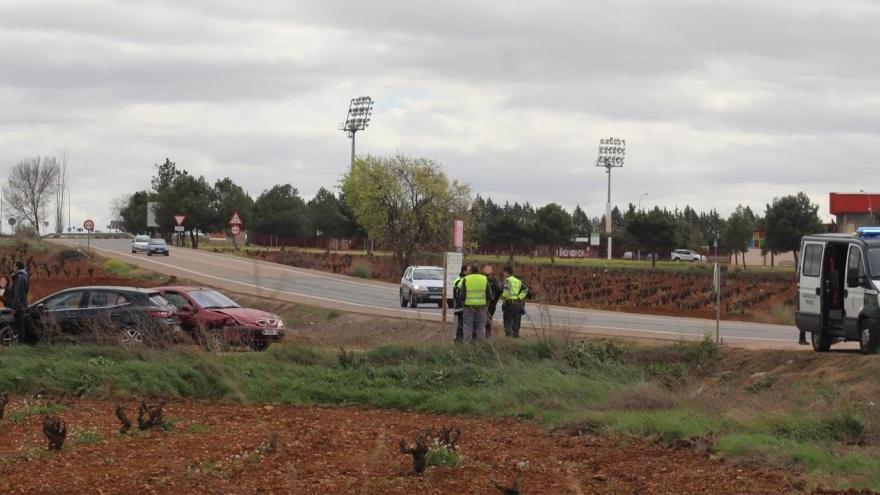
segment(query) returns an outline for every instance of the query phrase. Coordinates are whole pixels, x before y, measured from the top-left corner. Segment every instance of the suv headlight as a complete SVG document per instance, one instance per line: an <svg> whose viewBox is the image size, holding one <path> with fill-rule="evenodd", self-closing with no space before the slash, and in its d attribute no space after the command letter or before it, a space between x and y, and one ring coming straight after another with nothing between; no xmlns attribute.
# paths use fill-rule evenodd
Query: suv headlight
<svg viewBox="0 0 880 495"><path fill-rule="evenodd" d="M421 288L419 285L416 284L412 286L412 290L418 291L422 289Z"/></svg>

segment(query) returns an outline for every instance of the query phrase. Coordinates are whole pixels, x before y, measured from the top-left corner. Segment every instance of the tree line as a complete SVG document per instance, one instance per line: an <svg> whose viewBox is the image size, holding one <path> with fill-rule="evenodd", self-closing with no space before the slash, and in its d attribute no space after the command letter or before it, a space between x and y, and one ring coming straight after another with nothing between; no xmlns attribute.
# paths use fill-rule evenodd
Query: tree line
<svg viewBox="0 0 880 495"><path fill-rule="evenodd" d="M186 214L184 225L194 247L199 244L195 232L227 232L230 212L239 211L249 233L282 238L370 238L382 248L391 251L402 268L410 264L419 252L442 252L450 247L454 219L465 219L467 252L501 250L511 256L545 246L553 256L558 248L571 246L577 237L599 237L601 245L605 245L604 216L590 216L578 205L570 212L556 202L542 205L499 203L479 195L472 197L468 185L447 178L439 164L432 160L397 155L392 157L359 156L339 185L339 195L324 187L306 202L292 184L274 185L253 199L228 177L211 184L203 177L194 177L168 159L156 166L156 174L151 181L151 189L139 191L117 202L116 210L127 232L146 232L146 209L149 202L158 203L155 213L160 232L170 234L174 228L174 214ZM610 212L614 244L623 249L665 254L676 248L703 250L717 242L721 252L733 253L736 259L750 248L755 229L765 230L764 253L796 252L802 235L823 231L817 208L804 193L774 199L760 214L741 204L725 219L717 211L699 212L689 206L671 211L665 208L639 209L630 203L622 213L617 207Z"/></svg>

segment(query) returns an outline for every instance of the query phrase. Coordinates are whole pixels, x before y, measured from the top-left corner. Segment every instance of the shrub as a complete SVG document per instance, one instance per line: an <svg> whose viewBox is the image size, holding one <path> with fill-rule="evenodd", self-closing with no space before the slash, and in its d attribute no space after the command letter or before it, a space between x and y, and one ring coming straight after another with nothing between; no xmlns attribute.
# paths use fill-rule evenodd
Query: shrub
<svg viewBox="0 0 880 495"><path fill-rule="evenodd" d="M612 343L608 342L598 344L581 341L568 344L562 351L562 356L569 366L576 368L588 367L597 361L601 363L618 361L622 353L621 349Z"/></svg>
<svg viewBox="0 0 880 495"><path fill-rule="evenodd" d="M363 264L356 264L351 269L350 275L355 277L367 279L372 279L372 271L370 267Z"/></svg>
<svg viewBox="0 0 880 495"><path fill-rule="evenodd" d="M428 466L439 467L456 467L460 461L459 455L451 448L438 442L430 448L426 458Z"/></svg>

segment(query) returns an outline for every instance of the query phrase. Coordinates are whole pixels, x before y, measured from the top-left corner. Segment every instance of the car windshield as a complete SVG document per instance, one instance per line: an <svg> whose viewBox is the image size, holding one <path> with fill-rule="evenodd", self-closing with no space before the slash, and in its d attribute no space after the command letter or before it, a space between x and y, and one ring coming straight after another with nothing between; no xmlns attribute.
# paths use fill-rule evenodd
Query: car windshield
<svg viewBox="0 0 880 495"><path fill-rule="evenodd" d="M413 278L415 280L443 280L443 270L439 269L417 269L414 271Z"/></svg>
<svg viewBox="0 0 880 495"><path fill-rule="evenodd" d="M152 239L148 242L150 242L150 244L159 245L164 245L166 244L164 240L165 239Z"/></svg>
<svg viewBox="0 0 880 495"><path fill-rule="evenodd" d="M211 308L215 309L226 308L236 308L240 307L237 303L226 296L216 291L210 290L201 290L199 291L193 291L188 293L191 298L200 306L203 308Z"/></svg>
<svg viewBox="0 0 880 495"><path fill-rule="evenodd" d="M876 280L880 279L880 247L868 248L867 253L868 265L869 265L871 274L873 279Z"/></svg>
<svg viewBox="0 0 880 495"><path fill-rule="evenodd" d="M137 242L149 242L150 238L147 236L136 236L134 241Z"/></svg>

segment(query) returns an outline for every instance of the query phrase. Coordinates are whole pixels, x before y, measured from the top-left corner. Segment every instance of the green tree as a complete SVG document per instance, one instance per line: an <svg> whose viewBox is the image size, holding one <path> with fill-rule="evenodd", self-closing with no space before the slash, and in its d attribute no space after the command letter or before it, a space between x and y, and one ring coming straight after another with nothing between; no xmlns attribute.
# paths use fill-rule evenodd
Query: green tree
<svg viewBox="0 0 880 495"><path fill-rule="evenodd" d="M133 234L139 234L148 232L147 223L147 204L151 199L151 194L147 191L139 191L132 194L125 199L118 213L119 218L121 219L123 224L122 229L126 232Z"/></svg>
<svg viewBox="0 0 880 495"><path fill-rule="evenodd" d="M536 221L534 225L534 231L533 235L534 241L538 244L548 245L550 248L551 263L555 263L555 255L557 248L564 244L570 243L575 235L576 231L571 215L559 205L555 203L549 203L536 211Z"/></svg>
<svg viewBox="0 0 880 495"><path fill-rule="evenodd" d="M431 160L396 155L390 158L368 156L357 159L348 175L343 179L342 188L359 224L363 225L369 236L391 250L398 265L402 270L410 264L415 253L427 246L448 247L453 220L458 216L464 216L469 202L469 188L465 185L448 179L437 163Z"/></svg>
<svg viewBox="0 0 880 495"><path fill-rule="evenodd" d="M307 212L309 220L310 230L317 236L319 235L325 239L327 252L329 252L330 246L329 239L342 237L345 233L348 220L343 212L343 205L334 193L322 187L311 200L307 203Z"/></svg>
<svg viewBox="0 0 880 495"><path fill-rule="evenodd" d="M576 236L581 237L589 237L592 231L592 226L589 218L578 204L572 214L572 219L576 232Z"/></svg>
<svg viewBox="0 0 880 495"><path fill-rule="evenodd" d="M753 236L755 217L748 208L738 205L736 209L732 212L727 221L725 227L724 236L728 248L733 251L735 256L739 253L743 253L743 266L746 267L745 255L749 248Z"/></svg>
<svg viewBox="0 0 880 495"><path fill-rule="evenodd" d="M254 201L243 188L227 177L216 181L213 187L210 204L213 215L211 230L225 233L231 228L227 223L234 212L238 212L243 221L245 229L253 213ZM233 236L234 247L238 250L237 239Z"/></svg>
<svg viewBox="0 0 880 495"><path fill-rule="evenodd" d="M166 158L165 162L161 165L155 164L157 171L156 175L151 180L151 186L155 192L160 193L169 188L178 177L179 177L188 173L185 171L178 170L175 162L171 162L169 158Z"/></svg>
<svg viewBox="0 0 880 495"><path fill-rule="evenodd" d="M648 212L639 211L634 213L627 223L626 228L628 234L637 242L639 246L644 248L650 253L656 254L660 252L667 252L675 248L677 240L677 231L674 216L667 211L656 208ZM652 267L656 267L656 256L652 256Z"/></svg>
<svg viewBox="0 0 880 495"><path fill-rule="evenodd" d="M186 217L183 224L185 231L189 233L191 248L198 249L199 233L207 233L215 223L216 215L211 206L211 200L213 189L204 177L194 177L184 171L176 175L170 185L163 185L156 197L158 204L155 209L157 223L161 232L170 235L176 225L174 215L182 215ZM185 239L185 233L181 237Z"/></svg>
<svg viewBox="0 0 880 495"><path fill-rule="evenodd" d="M797 263L801 239L803 236L820 232L824 229L818 214L819 206L810 202L809 196L800 191L797 195L790 195L774 199L772 204L767 205L764 221L766 232L766 239L762 252L779 253L793 251Z"/></svg>
<svg viewBox="0 0 880 495"><path fill-rule="evenodd" d="M299 194L296 188L289 184L274 186L270 189L263 192L255 201L253 212L253 217L250 222L252 229L257 233L263 235L276 235L282 237L305 237L309 235L309 229L305 203Z"/></svg>

